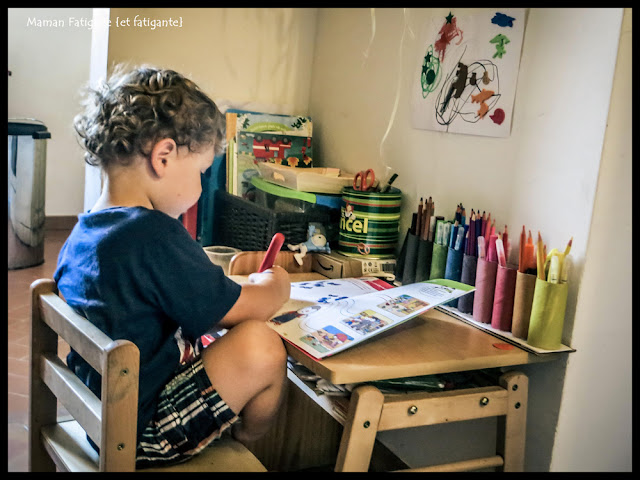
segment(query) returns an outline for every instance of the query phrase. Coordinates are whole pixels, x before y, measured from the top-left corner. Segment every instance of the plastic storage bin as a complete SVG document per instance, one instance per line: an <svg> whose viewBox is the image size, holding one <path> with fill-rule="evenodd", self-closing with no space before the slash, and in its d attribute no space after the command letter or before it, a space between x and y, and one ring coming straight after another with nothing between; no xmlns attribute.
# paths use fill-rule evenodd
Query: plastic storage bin
<svg viewBox="0 0 640 480"><path fill-rule="evenodd" d="M307 240L309 222L320 222L326 227L328 240L337 235L337 221L333 216L334 210L339 217L339 211L330 209L319 210L315 209L308 212L299 212L277 211L234 195L230 194L223 190L216 190L216 207L214 227L214 244L234 247L246 251L258 251L267 249L274 234L280 231L285 237L285 242L282 249L287 249L286 245L302 243Z"/></svg>
<svg viewBox="0 0 640 480"><path fill-rule="evenodd" d="M45 187L46 167L46 140L52 137L43 122L33 119L9 119L8 124L8 270L38 265L44 262Z"/></svg>
<svg viewBox="0 0 640 480"><path fill-rule="evenodd" d="M315 210L335 209L338 212L341 206L341 195L318 194L300 191L274 184L259 177L253 177L251 181L252 185L256 187L255 194L255 203L270 209L281 212L285 211L290 212L309 213Z"/></svg>

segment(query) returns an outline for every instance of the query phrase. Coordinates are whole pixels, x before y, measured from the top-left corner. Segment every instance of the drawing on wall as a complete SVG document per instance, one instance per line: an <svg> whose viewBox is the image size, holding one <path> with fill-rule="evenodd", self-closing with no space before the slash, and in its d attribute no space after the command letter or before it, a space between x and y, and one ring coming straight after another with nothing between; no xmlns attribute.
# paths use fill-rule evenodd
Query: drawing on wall
<svg viewBox="0 0 640 480"><path fill-rule="evenodd" d="M524 31L524 9L485 9L485 12L459 16L452 10L447 16L438 18L424 26L420 42L421 50L413 81L411 97L412 124L414 128L455 133L501 137L509 136Z"/></svg>

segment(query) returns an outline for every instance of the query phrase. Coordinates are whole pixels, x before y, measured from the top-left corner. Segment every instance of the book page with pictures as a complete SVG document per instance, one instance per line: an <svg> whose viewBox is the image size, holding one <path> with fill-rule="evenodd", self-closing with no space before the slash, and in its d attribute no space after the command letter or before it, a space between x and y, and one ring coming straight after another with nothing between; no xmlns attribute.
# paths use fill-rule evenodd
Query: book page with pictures
<svg viewBox="0 0 640 480"><path fill-rule="evenodd" d="M326 295L320 294L326 301L309 304L296 311L281 313L267 323L286 340L315 358L319 359L342 351L425 312L434 307L473 291L473 287L449 280L438 279L374 291L351 297L326 300ZM325 292L326 286L322 285L315 289L319 292ZM292 283L292 299L294 294L294 288ZM336 282L347 279L337 279Z"/></svg>
<svg viewBox="0 0 640 480"><path fill-rule="evenodd" d="M359 277L355 278L343 278L322 280L295 282L291 283L291 291L290 298L296 300L301 300L319 303L328 303L372 292L391 288L395 288L393 285L376 277Z"/></svg>

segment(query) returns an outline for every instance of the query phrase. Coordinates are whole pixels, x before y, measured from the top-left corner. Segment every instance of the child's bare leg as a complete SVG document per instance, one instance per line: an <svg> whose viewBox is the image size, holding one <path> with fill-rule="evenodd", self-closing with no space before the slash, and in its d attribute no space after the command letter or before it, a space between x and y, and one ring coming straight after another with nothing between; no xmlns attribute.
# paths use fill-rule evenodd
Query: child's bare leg
<svg viewBox="0 0 640 480"><path fill-rule="evenodd" d="M280 336L263 322L246 321L230 329L228 333L205 349L202 354L203 364L213 386L231 409L238 414L242 413L242 422L234 427L233 434L236 439L242 442L255 440L267 432L275 417L282 399L286 383L286 351Z"/></svg>

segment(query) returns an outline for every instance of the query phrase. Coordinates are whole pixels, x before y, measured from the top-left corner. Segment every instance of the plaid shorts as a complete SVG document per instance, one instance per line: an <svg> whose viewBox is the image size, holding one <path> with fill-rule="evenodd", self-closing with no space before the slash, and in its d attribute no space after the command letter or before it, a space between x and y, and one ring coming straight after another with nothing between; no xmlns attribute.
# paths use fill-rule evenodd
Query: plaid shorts
<svg viewBox="0 0 640 480"><path fill-rule="evenodd" d="M213 387L205 371L199 355L194 361L181 365L174 376L160 393L157 410L143 433L137 448L136 468L141 468L179 463L187 460L201 451L215 440L239 418L220 397L218 393Z"/></svg>

